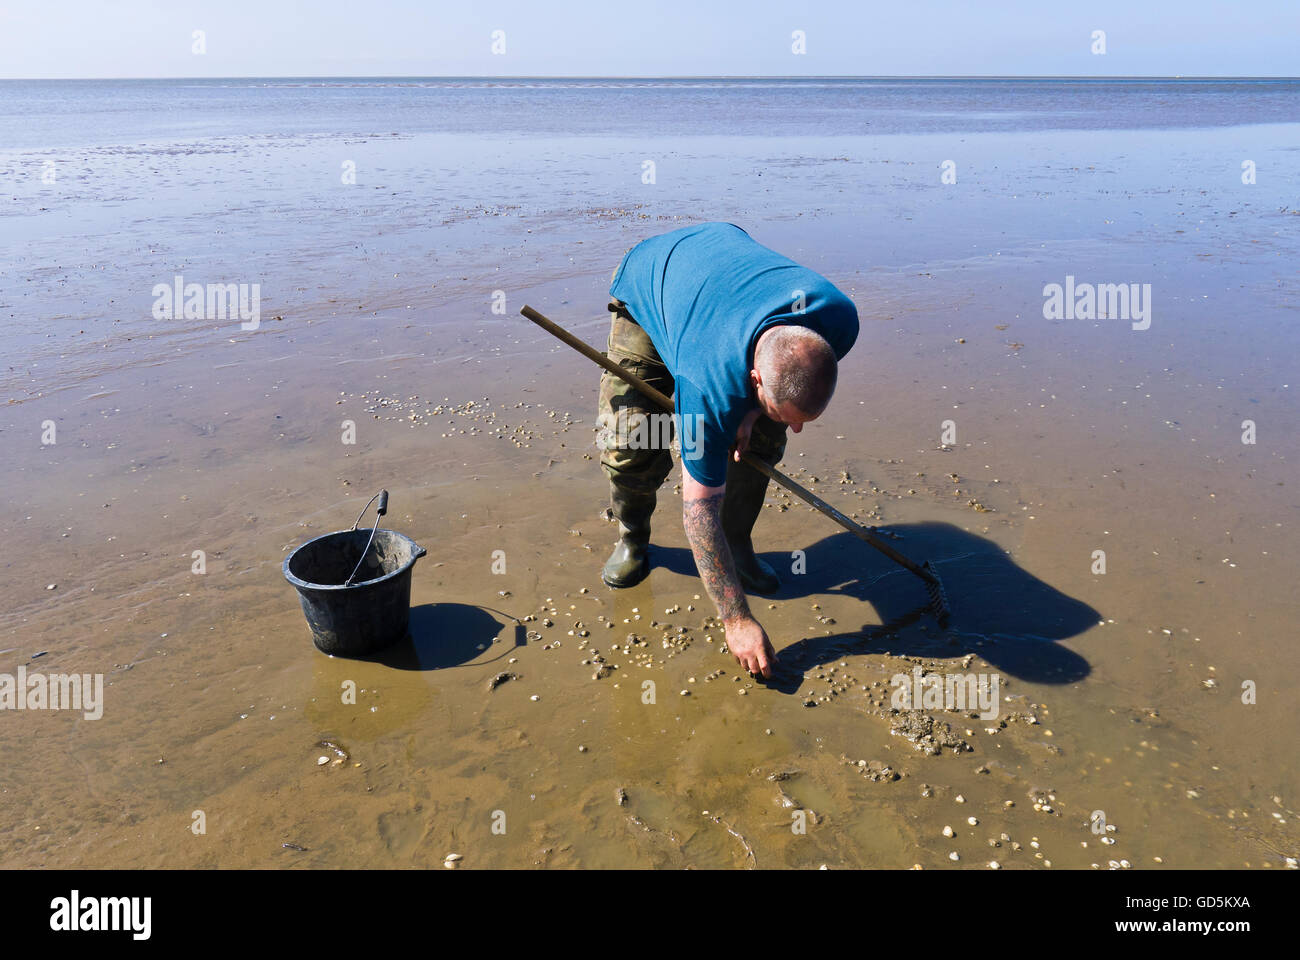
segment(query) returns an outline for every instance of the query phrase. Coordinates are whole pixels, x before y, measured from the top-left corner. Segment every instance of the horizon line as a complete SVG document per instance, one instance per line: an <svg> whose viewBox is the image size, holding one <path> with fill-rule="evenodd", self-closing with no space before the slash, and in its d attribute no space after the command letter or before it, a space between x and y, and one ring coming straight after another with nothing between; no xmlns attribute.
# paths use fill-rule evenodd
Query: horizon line
<svg viewBox="0 0 1300 960"><path fill-rule="evenodd" d="M1100 80L1173 80L1188 81L1267 80L1300 81L1300 76L1284 75L1218 75L1214 74L1084 75L1003 74L933 75L910 74L890 75L863 75L841 74L811 75L652 74L642 75L584 75L550 74L493 75L481 74L442 75L434 74L380 74L270 74L215 76L171 75L165 76L25 77L0 77L0 81L110 81L133 80L464 80Z"/></svg>

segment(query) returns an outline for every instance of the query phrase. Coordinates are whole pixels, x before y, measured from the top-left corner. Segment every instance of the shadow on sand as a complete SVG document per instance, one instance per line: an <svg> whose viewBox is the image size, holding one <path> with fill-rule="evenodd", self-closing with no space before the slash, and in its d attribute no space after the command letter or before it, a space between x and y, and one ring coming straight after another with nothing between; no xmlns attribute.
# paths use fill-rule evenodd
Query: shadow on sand
<svg viewBox="0 0 1300 960"><path fill-rule="evenodd" d="M512 648L526 646L526 632L524 626L505 613L496 615L489 608L467 604L445 602L419 605L411 609L407 635L401 641L367 659L396 669L411 670L431 670L459 666L479 659L499 638L508 642L513 638L513 642L493 660L508 656ZM479 665L492 661L478 661Z"/></svg>
<svg viewBox="0 0 1300 960"><path fill-rule="evenodd" d="M946 589L952 616L942 629L926 610L927 596L922 581L846 531L829 536L805 549L806 572L793 575L791 554L762 554L782 578L782 586L772 599L793 599L815 595L842 595L870 603L881 621L849 629L838 623L832 635L809 636L784 646L778 637L778 665L768 685L784 692L796 692L807 668L852 655L883 652L953 659L971 651L1008 675L1039 683L1072 683L1088 675L1088 661L1054 642L1081 634L1102 618L1093 608L1064 594L1017 566L997 544L949 524L931 522L887 527L893 545L918 563L931 558ZM688 576L697 575L692 555L682 548L652 548L651 564Z"/></svg>

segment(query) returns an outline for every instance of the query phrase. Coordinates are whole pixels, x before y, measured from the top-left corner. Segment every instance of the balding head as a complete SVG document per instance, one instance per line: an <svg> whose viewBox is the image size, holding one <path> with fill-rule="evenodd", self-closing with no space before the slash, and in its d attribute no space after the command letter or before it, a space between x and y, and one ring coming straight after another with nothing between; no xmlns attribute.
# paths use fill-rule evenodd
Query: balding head
<svg viewBox="0 0 1300 960"><path fill-rule="evenodd" d="M801 421L816 419L830 402L837 381L837 359L829 343L809 327L784 324L769 328L760 337L755 349L754 370L751 375L757 389L765 394L766 404L771 410L798 411Z"/></svg>

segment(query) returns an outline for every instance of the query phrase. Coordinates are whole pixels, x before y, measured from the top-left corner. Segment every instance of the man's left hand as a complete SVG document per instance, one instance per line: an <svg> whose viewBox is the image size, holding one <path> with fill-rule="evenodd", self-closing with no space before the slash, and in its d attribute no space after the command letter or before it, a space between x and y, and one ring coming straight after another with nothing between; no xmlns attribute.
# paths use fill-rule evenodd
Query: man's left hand
<svg viewBox="0 0 1300 960"><path fill-rule="evenodd" d="M754 424L761 414L761 410L756 409L748 413L737 430L736 441L733 451L733 457L736 462L740 462L741 456L748 448Z"/></svg>

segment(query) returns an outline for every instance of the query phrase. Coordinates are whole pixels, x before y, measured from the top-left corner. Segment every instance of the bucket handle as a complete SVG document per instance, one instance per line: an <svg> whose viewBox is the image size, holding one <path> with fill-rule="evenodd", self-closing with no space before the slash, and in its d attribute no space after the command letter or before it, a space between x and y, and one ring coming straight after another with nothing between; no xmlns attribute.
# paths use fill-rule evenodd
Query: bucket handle
<svg viewBox="0 0 1300 960"><path fill-rule="evenodd" d="M379 493L372 497L363 508L351 529L355 531L364 513L377 498L379 502L376 508L376 519L365 548L360 556L354 569L343 585L350 586L369 550L374 538L379 518L386 515L389 495L387 489L382 489Z"/></svg>
<svg viewBox="0 0 1300 960"><path fill-rule="evenodd" d="M381 490L378 494L372 496L354 522L351 529L355 530L365 512L376 499L380 499L376 511L378 516L386 515L388 502L388 490Z"/></svg>

